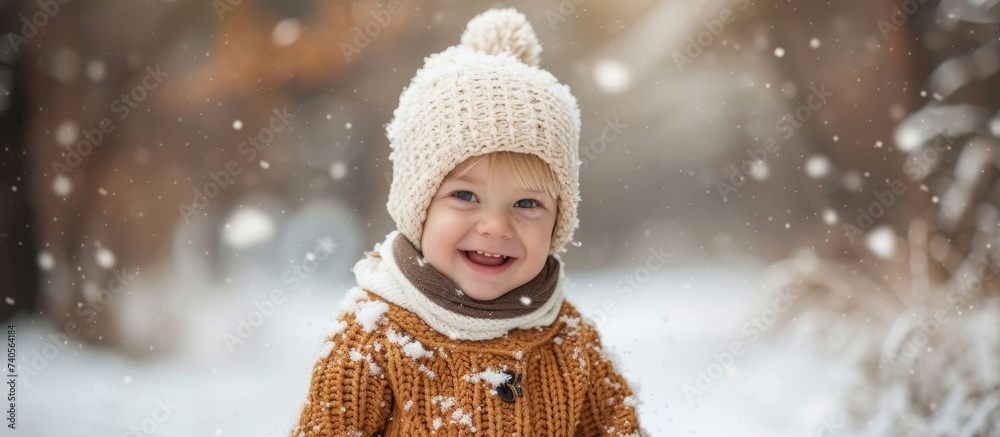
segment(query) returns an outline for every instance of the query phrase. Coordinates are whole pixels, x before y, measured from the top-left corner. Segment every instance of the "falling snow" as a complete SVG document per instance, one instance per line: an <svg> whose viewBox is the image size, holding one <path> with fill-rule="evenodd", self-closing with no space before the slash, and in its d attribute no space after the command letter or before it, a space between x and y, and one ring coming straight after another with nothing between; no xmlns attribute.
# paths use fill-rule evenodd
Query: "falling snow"
<svg viewBox="0 0 1000 437"><path fill-rule="evenodd" d="M95 257L97 262L99 266L105 269L111 269L115 265L116 261L114 254L106 247L100 247L96 252Z"/></svg>
<svg viewBox="0 0 1000 437"><path fill-rule="evenodd" d="M896 237L892 229L886 226L881 226L874 229L870 230L866 236L865 241L866 245L871 252L880 258L885 259L891 258L895 251Z"/></svg>
<svg viewBox="0 0 1000 437"><path fill-rule="evenodd" d="M55 258L47 251L43 250L38 253L37 260L38 265L41 270L46 271L51 271L55 265Z"/></svg>
<svg viewBox="0 0 1000 437"><path fill-rule="evenodd" d="M63 122L56 128L55 137L57 144L63 147L68 147L74 143L78 139L79 130L76 123L70 120L68 120Z"/></svg>
<svg viewBox="0 0 1000 437"><path fill-rule="evenodd" d="M627 66L618 61L612 60L601 60L595 64L593 73L599 88L606 93L611 94L617 94L622 92L630 87L632 79L632 75Z"/></svg>
<svg viewBox="0 0 1000 437"><path fill-rule="evenodd" d="M825 156L819 155L815 155L806 160L806 172L808 176L814 179L821 179L829 174L831 166L829 161Z"/></svg>
<svg viewBox="0 0 1000 437"><path fill-rule="evenodd" d="M330 166L329 172L332 179L337 181L342 180L346 177L347 173L347 165L341 161L337 161Z"/></svg>
<svg viewBox="0 0 1000 437"><path fill-rule="evenodd" d="M243 249L257 245L269 240L274 235L275 226L271 218L262 210L252 207L245 207L234 211L230 216L222 234L222 240L234 249Z"/></svg>
<svg viewBox="0 0 1000 437"><path fill-rule="evenodd" d="M70 195L73 190L73 184L69 178L65 176L60 175L55 178L53 182L53 189L56 195L60 197L65 197Z"/></svg>
<svg viewBox="0 0 1000 437"><path fill-rule="evenodd" d="M284 19L277 24L273 29L272 34L272 40L274 44L280 47L289 46L298 40L301 32L301 27L297 19Z"/></svg>

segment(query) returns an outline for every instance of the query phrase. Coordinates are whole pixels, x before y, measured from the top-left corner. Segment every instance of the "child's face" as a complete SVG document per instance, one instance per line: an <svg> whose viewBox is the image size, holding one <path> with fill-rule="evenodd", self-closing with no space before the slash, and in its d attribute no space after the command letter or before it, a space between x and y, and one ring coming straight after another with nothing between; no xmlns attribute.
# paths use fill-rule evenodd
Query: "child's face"
<svg viewBox="0 0 1000 437"><path fill-rule="evenodd" d="M541 192L514 189L507 175L497 172L488 188L489 160L488 156L477 164L462 178L445 179L429 205L421 239L421 246L424 257L430 265L458 285L467 296L477 300L493 300L526 283L539 274L547 258L556 217L557 200ZM498 266L483 265L476 260L497 263L505 258L482 258L476 251L510 257Z"/></svg>

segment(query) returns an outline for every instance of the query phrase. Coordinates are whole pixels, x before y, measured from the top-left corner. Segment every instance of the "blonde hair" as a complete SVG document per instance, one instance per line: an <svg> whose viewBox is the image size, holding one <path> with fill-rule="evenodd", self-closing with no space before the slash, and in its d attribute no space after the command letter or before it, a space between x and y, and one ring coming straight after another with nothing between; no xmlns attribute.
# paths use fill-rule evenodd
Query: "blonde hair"
<svg viewBox="0 0 1000 437"><path fill-rule="evenodd" d="M537 191L549 195L558 206L560 187L558 178L548 165L537 156L532 154L504 151L475 156L459 164L445 177L446 180L463 176L482 160L489 156L489 179L488 184L492 182L495 172L499 171L508 176L515 189Z"/></svg>

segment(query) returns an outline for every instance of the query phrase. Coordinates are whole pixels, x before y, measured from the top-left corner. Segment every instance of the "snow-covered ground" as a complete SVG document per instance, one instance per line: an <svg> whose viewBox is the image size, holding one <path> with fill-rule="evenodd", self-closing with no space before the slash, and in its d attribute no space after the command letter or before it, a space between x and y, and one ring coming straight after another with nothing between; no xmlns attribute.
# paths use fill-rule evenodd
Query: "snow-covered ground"
<svg viewBox="0 0 1000 437"><path fill-rule="evenodd" d="M674 265L651 276L629 298L613 293L615 283L637 271L568 272L573 285L567 295L584 311L596 311L605 305L617 307L599 326L605 344L619 355L621 370L639 391L641 422L654 435L753 436L847 435L833 411L848 374L843 366L821 360L803 335L785 335L754 340L741 327L766 313L776 297L757 285L762 265ZM191 292L179 335L185 347L172 357L137 361L74 342L57 354L37 376L19 382L17 406L18 430L30 436L102 436L117 435L198 436L288 435L304 399L324 328L350 284L311 286L288 295L246 340L228 352L222 332L232 332L236 318L247 315L253 300L237 301L234 293ZM22 314L11 322L17 326L19 364L24 366L51 341L47 337L57 329L41 319ZM713 357L726 352L734 340L745 343L745 353L734 358L721 375ZM684 385L696 387L699 371L706 372L703 394L688 400Z"/></svg>

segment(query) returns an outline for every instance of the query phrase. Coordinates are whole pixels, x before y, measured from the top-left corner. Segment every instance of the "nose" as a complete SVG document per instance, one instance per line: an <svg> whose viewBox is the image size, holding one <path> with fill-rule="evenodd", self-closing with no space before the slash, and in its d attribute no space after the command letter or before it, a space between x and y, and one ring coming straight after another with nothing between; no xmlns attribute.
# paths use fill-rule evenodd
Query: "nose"
<svg viewBox="0 0 1000 437"><path fill-rule="evenodd" d="M478 222L476 227L478 234L491 236L495 238L504 239L509 239L513 237L513 228L510 223L508 215L502 211L486 211Z"/></svg>

